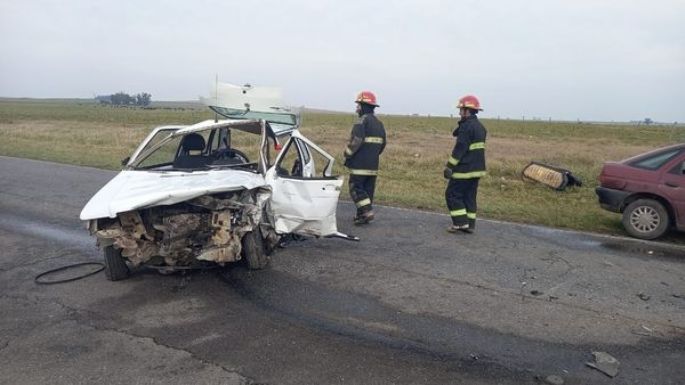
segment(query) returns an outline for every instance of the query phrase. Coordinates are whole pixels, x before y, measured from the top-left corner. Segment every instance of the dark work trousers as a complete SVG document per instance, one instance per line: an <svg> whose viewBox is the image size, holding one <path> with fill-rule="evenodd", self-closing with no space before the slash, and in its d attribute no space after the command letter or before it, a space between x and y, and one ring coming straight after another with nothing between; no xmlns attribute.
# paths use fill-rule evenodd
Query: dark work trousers
<svg viewBox="0 0 685 385"><path fill-rule="evenodd" d="M349 193L357 208L357 215L370 211L371 212L374 193L375 190L376 176L349 175Z"/></svg>
<svg viewBox="0 0 685 385"><path fill-rule="evenodd" d="M473 179L450 179L445 194L447 204L453 224L459 226L468 224L471 229L475 228L477 205L477 194L479 178Z"/></svg>

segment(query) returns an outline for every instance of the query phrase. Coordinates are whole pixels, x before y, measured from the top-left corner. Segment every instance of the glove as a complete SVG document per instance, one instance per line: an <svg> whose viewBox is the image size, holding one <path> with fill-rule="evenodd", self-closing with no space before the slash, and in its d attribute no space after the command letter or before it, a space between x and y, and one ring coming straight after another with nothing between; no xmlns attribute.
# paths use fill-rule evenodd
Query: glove
<svg viewBox="0 0 685 385"><path fill-rule="evenodd" d="M445 167L443 173L444 178L447 179L451 179L452 174L453 172L451 168L447 167Z"/></svg>

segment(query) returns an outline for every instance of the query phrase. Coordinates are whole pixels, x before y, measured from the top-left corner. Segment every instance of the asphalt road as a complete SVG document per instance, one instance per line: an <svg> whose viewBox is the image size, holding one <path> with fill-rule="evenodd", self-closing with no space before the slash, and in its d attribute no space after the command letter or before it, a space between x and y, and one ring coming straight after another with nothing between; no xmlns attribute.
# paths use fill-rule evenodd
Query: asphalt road
<svg viewBox="0 0 685 385"><path fill-rule="evenodd" d="M340 230L362 237L359 243L329 238L292 243L274 254L269 269L254 273L239 267L163 276L152 270L137 270L130 280L109 283L101 273L76 281L55 285L36 285L33 278L43 271L76 262L102 260L101 254L77 217L84 204L114 173L95 169L0 157L0 384L465 384L536 384L555 374L567 384L682 384L685 377L685 247L482 220L476 234L448 234L444 230L450 219L443 215L378 206L376 223L363 227L351 226L352 206L341 202L338 217ZM596 350L608 353L621 363L614 379L586 365Z"/></svg>

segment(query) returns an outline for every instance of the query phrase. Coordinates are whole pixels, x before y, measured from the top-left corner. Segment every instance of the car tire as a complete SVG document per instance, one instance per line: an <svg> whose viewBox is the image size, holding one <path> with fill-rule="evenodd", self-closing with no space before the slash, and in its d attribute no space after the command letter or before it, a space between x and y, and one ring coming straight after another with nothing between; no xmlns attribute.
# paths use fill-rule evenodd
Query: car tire
<svg viewBox="0 0 685 385"><path fill-rule="evenodd" d="M261 234L259 227L256 228L256 229L244 235L242 239L242 249L243 259L250 270L258 270L263 269L269 264L269 257L266 251L264 240Z"/></svg>
<svg viewBox="0 0 685 385"><path fill-rule="evenodd" d="M112 246L107 246L104 250L104 261L106 278L111 281L116 281L125 279L129 277L130 273L129 269L123 257L122 257L120 249L116 249Z"/></svg>
<svg viewBox="0 0 685 385"><path fill-rule="evenodd" d="M668 213L664 206L658 201L651 199L638 199L627 206L623 212L622 222L625 229L631 236L642 239L654 239L663 235L669 229L670 219Z"/></svg>

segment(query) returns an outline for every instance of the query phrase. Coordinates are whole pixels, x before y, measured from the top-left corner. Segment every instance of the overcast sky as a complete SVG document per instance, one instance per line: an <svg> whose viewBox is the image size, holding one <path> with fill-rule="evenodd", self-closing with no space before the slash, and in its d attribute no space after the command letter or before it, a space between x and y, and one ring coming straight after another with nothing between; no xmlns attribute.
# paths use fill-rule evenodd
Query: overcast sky
<svg viewBox="0 0 685 385"><path fill-rule="evenodd" d="M289 103L311 107L352 111L355 93L363 88L377 92L382 113L449 115L454 112L455 101L468 92L480 97L485 117L533 117L572 120L628 121L649 118L662 122L685 121L685 0L490 0L400 0L396 1L322 0L215 0L120 1L78 0L0 0L0 97L91 97L95 94L150 92L153 100L196 100L199 95L207 95L216 75L224 82L282 87Z"/></svg>

